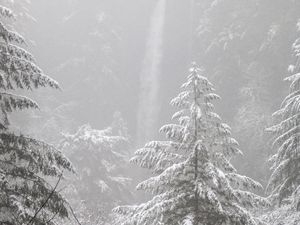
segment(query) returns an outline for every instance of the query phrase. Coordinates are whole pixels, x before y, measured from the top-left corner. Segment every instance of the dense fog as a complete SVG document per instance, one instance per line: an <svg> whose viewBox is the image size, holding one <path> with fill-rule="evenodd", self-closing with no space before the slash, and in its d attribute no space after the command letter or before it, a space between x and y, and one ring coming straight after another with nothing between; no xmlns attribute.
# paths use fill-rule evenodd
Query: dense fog
<svg viewBox="0 0 300 225"><path fill-rule="evenodd" d="M299 144L300 102L300 20L299 16L300 2L293 0L127 0L0 0L0 109L0 225L56 225L61 224L104 225L300 225L300 151Z"/></svg>

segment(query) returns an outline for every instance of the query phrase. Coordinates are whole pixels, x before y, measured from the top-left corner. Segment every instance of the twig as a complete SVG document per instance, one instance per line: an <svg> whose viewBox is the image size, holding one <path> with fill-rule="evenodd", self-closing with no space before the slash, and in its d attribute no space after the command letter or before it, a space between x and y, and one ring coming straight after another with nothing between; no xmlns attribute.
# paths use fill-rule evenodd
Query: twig
<svg viewBox="0 0 300 225"><path fill-rule="evenodd" d="M82 225L79 221L73 209L69 203L69 207L72 214L78 224L78 225Z"/></svg>
<svg viewBox="0 0 300 225"><path fill-rule="evenodd" d="M46 200L42 205L36 212L29 222L26 224L29 225L33 223L35 218L36 218L38 214L45 206L53 195L54 194L57 187L60 182L60 181L62 177L62 173L59 177L59 178L55 186L48 197L47 198Z"/></svg>
<svg viewBox="0 0 300 225"><path fill-rule="evenodd" d="M56 217L56 215L60 212L61 206L58 211L45 223L48 224Z"/></svg>

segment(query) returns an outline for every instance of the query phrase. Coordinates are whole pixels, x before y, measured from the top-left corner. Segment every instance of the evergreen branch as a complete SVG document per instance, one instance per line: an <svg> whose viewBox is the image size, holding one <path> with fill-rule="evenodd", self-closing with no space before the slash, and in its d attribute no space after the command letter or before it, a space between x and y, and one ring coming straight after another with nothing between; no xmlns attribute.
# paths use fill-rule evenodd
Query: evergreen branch
<svg viewBox="0 0 300 225"><path fill-rule="evenodd" d="M59 209L46 223L46 224L50 223L58 214L60 212L61 208L59 208Z"/></svg>
<svg viewBox="0 0 300 225"><path fill-rule="evenodd" d="M10 212L19 225L23 225L22 224L17 217L13 212L12 210L11 212ZM2 197L0 197L3 202L5 202ZM1 195L0 194L0 196L1 196Z"/></svg>
<svg viewBox="0 0 300 225"><path fill-rule="evenodd" d="M55 193L56 189L58 186L61 180L62 176L62 173L59 177L59 178L55 186L50 194L47 198L45 202L42 205L36 212L29 222L28 221L27 225L33 224L34 220L37 216L39 212L43 209L53 195Z"/></svg>
<svg viewBox="0 0 300 225"><path fill-rule="evenodd" d="M82 225L79 221L73 209L69 203L68 202L69 208L73 216L78 224L78 225Z"/></svg>

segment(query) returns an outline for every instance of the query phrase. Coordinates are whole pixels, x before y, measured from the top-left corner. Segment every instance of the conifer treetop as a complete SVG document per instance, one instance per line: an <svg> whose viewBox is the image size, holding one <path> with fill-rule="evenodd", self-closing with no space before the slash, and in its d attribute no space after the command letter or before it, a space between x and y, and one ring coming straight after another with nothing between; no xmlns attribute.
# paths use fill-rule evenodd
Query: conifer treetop
<svg viewBox="0 0 300 225"><path fill-rule="evenodd" d="M64 218L69 216L70 207L62 195L56 189L63 175L64 171L74 172L73 168L69 160L57 149L53 146L33 138L11 132L9 128L9 113L20 110L29 109L37 109L38 105L35 101L25 96L20 95L16 92L21 89L26 90L32 90L42 87L50 87L55 89L59 88L58 83L54 80L43 73L41 69L38 67L32 54L23 48L26 44L25 39L8 24L7 20L13 20L16 18L11 10L1 5L0 6L0 184L1 188L0 195L0 224L26 224L30 225L41 224L45 224L54 225L54 221L57 217ZM49 182L48 178L56 179L57 185L53 187Z"/></svg>
<svg viewBox="0 0 300 225"><path fill-rule="evenodd" d="M165 125L159 130L166 135L166 141L153 141L146 144L144 148L137 150L131 161L144 168L153 170L154 176L140 183L137 188L151 193L155 196L146 203L136 206L126 206L118 207L114 211L120 215L119 224L125 225L184 224L200 225L205 224L224 224L257 225L259 221L247 209L268 205L267 201L251 192L262 189L261 185L250 178L238 174L230 161L232 157L241 153L236 140L231 137L230 127L222 121L219 115L214 112L213 102L220 99L209 80L204 75L205 71L193 63L186 81L181 87L181 92L171 101L171 105L180 108L172 117L175 123Z"/></svg>
<svg viewBox="0 0 300 225"><path fill-rule="evenodd" d="M299 62L300 42L300 38L297 38L293 45L295 64L289 66L288 70L290 75L284 80L290 82L289 93L282 103L280 109L273 114L275 124L266 130L274 135L273 147L277 149L276 153L271 156L269 160L272 165L271 169L272 173L267 186L267 190L270 194L270 198L281 204L285 199L289 202L293 201L291 198L297 199L296 195L297 191L300 187L300 152L299 148L300 114L300 66Z"/></svg>

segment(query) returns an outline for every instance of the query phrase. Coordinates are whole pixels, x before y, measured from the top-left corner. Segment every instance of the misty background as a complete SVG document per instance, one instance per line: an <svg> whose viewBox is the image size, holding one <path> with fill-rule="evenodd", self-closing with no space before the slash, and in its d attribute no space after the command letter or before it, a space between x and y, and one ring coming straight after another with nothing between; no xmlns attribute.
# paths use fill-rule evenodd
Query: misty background
<svg viewBox="0 0 300 225"><path fill-rule="evenodd" d="M121 112L127 124L134 148L142 146L146 141L157 137L159 128L169 119L173 109L169 106L169 102L185 79L191 61L195 60L201 65L217 65L218 68L225 67L223 71L213 71L207 66L208 77L215 85L217 92L223 99L215 106L226 122L232 125L234 134L240 136L243 129L260 120L259 126L251 127L263 133L271 114L280 104L282 98L286 92L286 84L282 81L286 73L286 66L291 59L291 44L294 40L292 35L285 41L280 54L280 64L275 61L276 55L267 62L271 67L267 78L256 75L262 71L255 71L255 67L246 74L237 69L237 61L226 56L227 52L223 53L226 57L218 59L218 49L205 55L200 51L207 41L198 35L198 23L202 6L192 1L148 1L144 0L118 1L103 1L32 0L27 8L34 20L27 19L23 28L29 40L33 40L30 48L45 73L50 75L60 83L62 91L56 92L43 90L33 94L41 106L41 111L18 114L19 124L26 125L29 131L36 134L34 128L39 131L38 135L54 143L59 139L59 132L75 132L78 127L87 123L96 129L102 129L111 123L114 112ZM245 153L253 156L253 162L249 162L249 156L239 160L240 167L255 177L264 180L253 165L261 154L267 154L269 150L262 149L247 138L241 138L240 144ZM252 86L257 83L258 88L267 84L269 93L252 93ZM243 43L251 46L255 34ZM256 102L254 94L263 95L258 97L262 102ZM268 29L260 35L268 35ZM250 129L246 132L257 132ZM295 29L292 25L290 29ZM283 63L282 58L286 58Z"/></svg>
<svg viewBox="0 0 300 225"><path fill-rule="evenodd" d="M50 75L59 82L63 92L51 93L51 97L47 97L48 93L40 93L50 101L51 107L43 101L41 103L52 109L61 107L69 111L67 117L74 123L73 128L88 122L95 128L102 128L110 123L114 111L121 111L128 124L131 136L137 136L138 122L139 107L147 107L147 98L151 98L149 105L156 113L149 113L151 124L149 133L153 136L161 125L169 116L170 109L168 103L184 79L190 63L188 44L189 38L189 4L184 4L180 1L171 7L166 7L162 15L153 14L156 6L156 2L148 1L134 1L128 2L117 1L32 1L29 7L31 15L35 18L37 22L30 22L26 28L29 38L35 41L32 51L46 74ZM162 24L156 24L157 16L164 16ZM157 67L158 73L148 70L156 70L150 67ZM159 53L154 52L155 48L159 48ZM149 79L152 73L155 79ZM140 137L143 143L145 137ZM155 31L157 25L159 30Z"/></svg>
<svg viewBox="0 0 300 225"><path fill-rule="evenodd" d="M59 143L65 134L75 134L81 126L88 124L92 129L103 130L121 116L127 129L129 141L126 145L129 159L137 148L141 147L148 141L162 138L158 131L163 124L168 123L174 110L168 103L175 96L186 77L192 61L196 61L200 65L205 67L209 79L215 86L216 91L223 99L216 104L217 110L226 123L231 125L233 134L239 142L245 156L235 159L234 163L240 172L266 184L270 171L266 161L272 150L270 138L264 131L272 122L272 113L279 108L281 101L288 92L288 85L283 80L287 74L287 66L292 63L292 52L291 47L296 37L297 9L298 3L274 1L268 0L258 5L251 1L241 1L233 5L225 6L215 12L206 12L211 1L175 0L50 0L30 0L26 6L28 14L19 24L22 33L29 40L29 48L44 72L59 82L61 90L55 92L51 90L39 90L30 94L40 105L40 111L29 111L13 114L15 129L39 138L53 144ZM128 173L138 181L147 176L147 172L131 168ZM221 34L218 32L233 18L240 18L235 27L230 27ZM134 202L139 202L146 197L133 191L135 196ZM206 13L212 17L211 23L204 27ZM232 15L230 11L233 7L240 15Z"/></svg>
<svg viewBox="0 0 300 225"><path fill-rule="evenodd" d="M216 106L223 119L233 127L233 133L237 138L246 156L238 160L237 165L244 172L264 183L269 169L260 170L265 166L264 159L272 151L265 146L256 146L260 143L249 138L258 132L262 134L270 121L272 112L279 107L281 100L286 93L286 84L282 81L286 74L286 66L291 59L291 45L294 39L293 35L283 42L283 47L276 54L280 55L280 62L276 62L276 55L269 59L265 59L271 67L266 77L260 76L254 65L247 71L249 75L237 69L238 60L225 56L232 53L226 51L222 57L218 58L219 50L213 49L209 54L203 55L201 49L210 39L203 39L199 34L201 27L197 26L201 16L201 8L206 6L196 2L178 0L164 1L131 0L126 2L121 0L104 1L31 0L27 7L29 13L34 19L27 18L22 27L27 38L34 41L29 46L43 70L59 82L62 90L58 92L43 90L33 94L40 105L41 111L18 113L16 126L25 126L29 132L55 144L61 139L60 133L74 133L82 124L89 124L96 129L102 129L110 124L116 111L120 111L127 124L132 142L132 152L147 141L157 138L159 128L168 121L173 110L169 105L169 101L176 95L187 74L191 61L195 60L201 65L207 65L208 78L213 82L218 94L223 98ZM250 38L243 41L241 51L252 45L256 33L252 33ZM268 93L259 93L259 88L267 83ZM221 71L209 70L214 66L225 70ZM268 36L268 29L260 34ZM258 161L260 166L254 166ZM265 139L260 142L265 144Z"/></svg>

